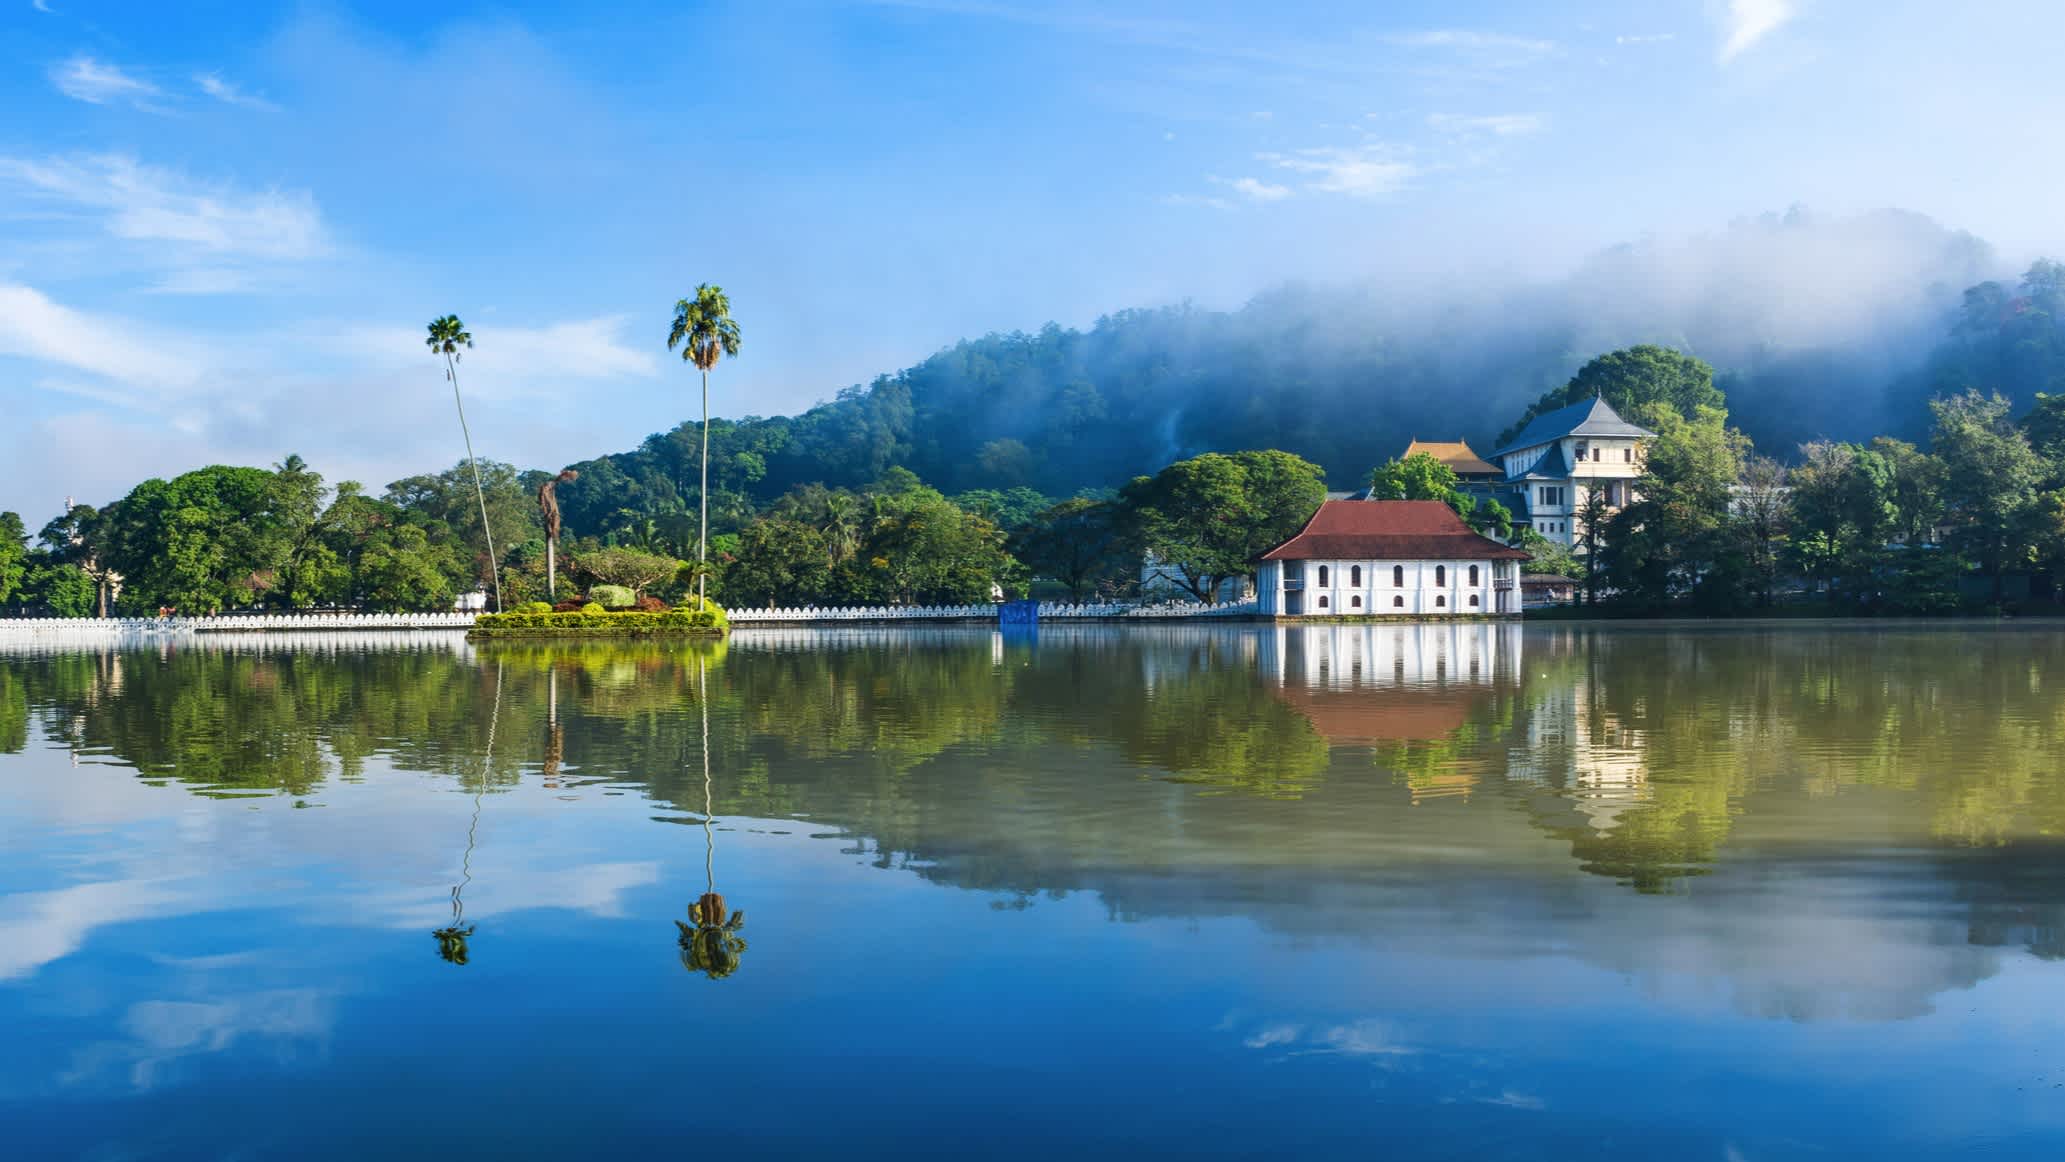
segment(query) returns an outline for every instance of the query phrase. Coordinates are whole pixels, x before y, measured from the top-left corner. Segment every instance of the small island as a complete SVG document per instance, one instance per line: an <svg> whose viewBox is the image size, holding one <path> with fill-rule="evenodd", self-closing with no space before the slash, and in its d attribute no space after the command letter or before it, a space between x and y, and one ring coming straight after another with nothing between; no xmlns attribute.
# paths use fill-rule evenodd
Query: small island
<svg viewBox="0 0 2065 1162"><path fill-rule="evenodd" d="M469 639L521 637L607 637L661 635L722 636L728 632L727 613L715 603L704 602L701 608L669 608L648 597L633 605L613 609L599 601L563 602L556 606L538 600L505 612L480 615L468 633Z"/></svg>

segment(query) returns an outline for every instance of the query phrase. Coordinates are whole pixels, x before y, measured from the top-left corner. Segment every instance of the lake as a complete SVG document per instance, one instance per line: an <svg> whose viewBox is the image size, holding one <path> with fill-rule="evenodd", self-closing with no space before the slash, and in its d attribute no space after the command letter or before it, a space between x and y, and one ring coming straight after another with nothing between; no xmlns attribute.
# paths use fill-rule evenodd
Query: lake
<svg viewBox="0 0 2065 1162"><path fill-rule="evenodd" d="M2065 634L2057 625L1656 627L1565 624L1339 626L741 631L725 644L478 645L449 636L180 639L98 651L0 649L0 1154L19 1159L566 1157L1257 1157L1790 1159L2065 1157Z"/></svg>

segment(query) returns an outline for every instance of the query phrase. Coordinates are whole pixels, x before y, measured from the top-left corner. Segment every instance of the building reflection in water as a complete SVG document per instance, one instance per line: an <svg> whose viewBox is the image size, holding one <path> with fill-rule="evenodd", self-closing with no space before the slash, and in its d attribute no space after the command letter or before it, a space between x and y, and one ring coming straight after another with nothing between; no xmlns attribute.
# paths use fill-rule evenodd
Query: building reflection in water
<svg viewBox="0 0 2065 1162"><path fill-rule="evenodd" d="M1402 774L1415 802L1448 797L1466 797L1498 772L1477 740L1480 733L1498 723L1501 705L1510 706L1523 678L1522 632L1513 624L1456 622L1277 626L1259 636L1257 664L1266 685L1308 721L1330 746L1371 749L1380 763Z"/></svg>

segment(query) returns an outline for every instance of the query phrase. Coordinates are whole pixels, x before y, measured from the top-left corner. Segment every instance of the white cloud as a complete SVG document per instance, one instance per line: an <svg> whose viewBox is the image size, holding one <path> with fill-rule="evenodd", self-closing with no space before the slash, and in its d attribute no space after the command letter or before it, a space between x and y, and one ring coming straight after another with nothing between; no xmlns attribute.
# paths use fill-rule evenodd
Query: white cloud
<svg viewBox="0 0 2065 1162"><path fill-rule="evenodd" d="M1428 126L1440 132L1454 134L1467 134L1486 133L1497 136L1518 136L1540 132L1548 127L1548 119L1545 115L1532 113L1473 116L1456 114L1437 113L1427 116Z"/></svg>
<svg viewBox="0 0 2065 1162"><path fill-rule="evenodd" d="M116 66L82 54L51 68L49 76L53 84L65 95L84 102L101 105L125 101L140 108L149 108L148 99L160 96L160 91L156 86L126 73Z"/></svg>
<svg viewBox="0 0 2065 1162"><path fill-rule="evenodd" d="M1249 201L1262 202L1272 202L1291 197L1293 192L1289 187L1268 183L1252 177L1242 177L1235 179L1212 176L1207 179L1215 184L1225 186Z"/></svg>
<svg viewBox="0 0 2065 1162"><path fill-rule="evenodd" d="M465 378L468 392L519 395L531 390L555 394L567 380L610 380L626 376L649 377L659 373L660 359L650 348L627 341L630 316L614 315L554 323L532 328L471 324L475 347L464 352L463 367L475 373ZM310 340L362 365L381 369L413 366L427 359L423 330L419 327L380 325L325 329ZM656 338L650 347L661 347Z"/></svg>
<svg viewBox="0 0 2065 1162"><path fill-rule="evenodd" d="M1218 210L1232 210L1235 206L1228 199L1206 195L1180 193L1164 195L1160 200L1163 204L1171 206L1201 206Z"/></svg>
<svg viewBox="0 0 2065 1162"><path fill-rule="evenodd" d="M1516 58L1533 58L1553 54L1558 48L1554 41L1462 29L1433 29L1394 35L1387 39L1405 47L1454 49L1460 51Z"/></svg>
<svg viewBox="0 0 2065 1162"><path fill-rule="evenodd" d="M1719 60L1725 63L1752 47L1766 36L1792 20L1798 14L1794 0L1728 0L1725 20L1726 36L1719 52Z"/></svg>
<svg viewBox="0 0 2065 1162"><path fill-rule="evenodd" d="M202 374L206 358L191 344L138 327L131 321L89 314L58 304L30 286L0 283L0 353L49 363L126 384L160 390L181 388L193 384Z"/></svg>
<svg viewBox="0 0 2065 1162"><path fill-rule="evenodd" d="M195 84L207 95L228 104L266 112L279 112L279 106L261 97L243 92L240 87L221 78L218 73L197 74L194 78Z"/></svg>
<svg viewBox="0 0 2065 1162"><path fill-rule="evenodd" d="M106 232L126 240L171 243L182 251L265 260L296 260L323 256L330 246L314 197L305 191L244 191L196 182L168 170L142 164L128 156L109 154L35 160L0 157L0 187L11 185L35 195L103 215Z"/></svg>
<svg viewBox="0 0 2065 1162"><path fill-rule="evenodd" d="M47 0L32 0L32 6L36 11L48 14L54 14L55 10L48 5Z"/></svg>
<svg viewBox="0 0 2065 1162"><path fill-rule="evenodd" d="M1668 33L1617 35L1614 39L1615 45L1630 45L1668 42L1675 39L1675 33Z"/></svg>
<svg viewBox="0 0 2065 1162"><path fill-rule="evenodd" d="M1307 188L1317 191L1360 197L1374 197L1396 192L1422 172L1414 164L1400 159L1388 148L1375 145L1323 147L1299 150L1289 154L1269 153L1257 154L1258 159L1284 170L1312 176Z"/></svg>

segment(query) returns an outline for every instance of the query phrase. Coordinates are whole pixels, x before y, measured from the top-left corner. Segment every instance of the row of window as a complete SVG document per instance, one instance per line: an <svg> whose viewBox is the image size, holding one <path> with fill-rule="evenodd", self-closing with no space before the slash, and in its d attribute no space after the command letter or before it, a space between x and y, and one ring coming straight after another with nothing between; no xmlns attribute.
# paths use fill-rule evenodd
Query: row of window
<svg viewBox="0 0 2065 1162"><path fill-rule="evenodd" d="M1608 449L1602 448L1591 448L1590 453L1591 462L1603 462ZM1575 460L1584 463L1587 459L1587 446L1580 444L1575 449ZM1632 463L1632 448L1623 448L1623 458L1625 463Z"/></svg>
<svg viewBox="0 0 2065 1162"><path fill-rule="evenodd" d="M1482 607L1478 594L1470 594L1467 603L1470 608ZM1363 609L1363 598L1359 595L1351 597L1351 609ZM1317 601L1317 606L1320 610L1329 608L1329 597L1321 594ZM1392 608L1405 608L1405 601L1403 595L1393 596ZM1436 595L1435 606L1439 608L1446 608L1446 595Z"/></svg>
<svg viewBox="0 0 2065 1162"><path fill-rule="evenodd" d="M1537 521L1536 526L1538 531L1546 533L1567 531L1567 522L1547 521Z"/></svg>
<svg viewBox="0 0 2065 1162"><path fill-rule="evenodd" d="M1363 569L1359 564L1350 567L1350 588L1361 587L1363 583ZM1317 569L1317 586L1325 589L1330 583L1329 567L1321 564ZM1405 584L1405 571L1403 566L1393 566L1393 586L1402 588ZM1472 564L1468 569L1468 585L1477 587L1480 583L1480 567ZM1435 586L1445 586L1447 582L1446 565L1436 565L1435 570Z"/></svg>

